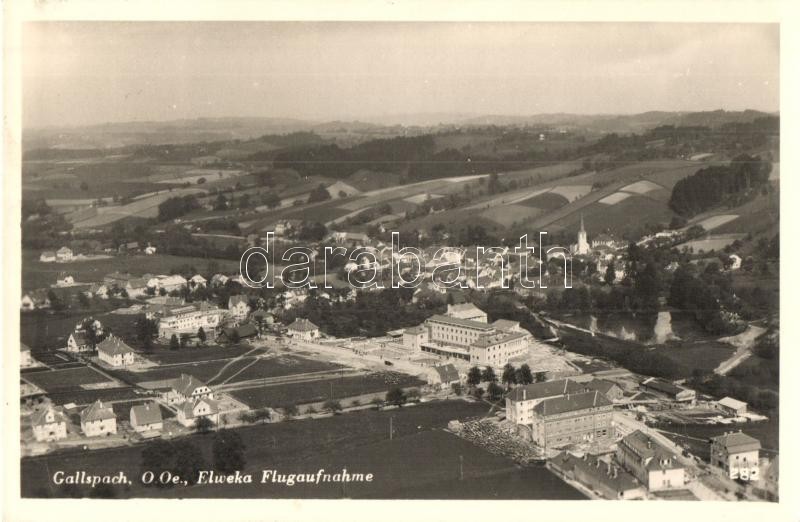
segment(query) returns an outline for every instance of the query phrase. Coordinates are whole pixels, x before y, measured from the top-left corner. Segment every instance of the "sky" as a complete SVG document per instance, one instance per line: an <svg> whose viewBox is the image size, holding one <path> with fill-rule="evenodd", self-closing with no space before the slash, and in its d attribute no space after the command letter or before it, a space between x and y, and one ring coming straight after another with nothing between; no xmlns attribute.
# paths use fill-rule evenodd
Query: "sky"
<svg viewBox="0 0 800 522"><path fill-rule="evenodd" d="M31 22L23 28L23 127L69 126L128 121L160 121L201 117L283 117L316 120L390 120L397 115L444 113L480 115L529 115L542 113L629 114L652 110L681 111L757 109L767 111L779 110L779 28L774 24L508 23L131 22Z"/></svg>

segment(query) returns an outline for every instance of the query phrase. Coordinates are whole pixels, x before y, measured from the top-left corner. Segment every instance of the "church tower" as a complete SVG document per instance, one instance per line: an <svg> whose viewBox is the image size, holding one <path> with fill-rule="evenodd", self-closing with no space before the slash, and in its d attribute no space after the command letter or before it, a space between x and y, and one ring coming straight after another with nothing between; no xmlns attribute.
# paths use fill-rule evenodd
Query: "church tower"
<svg viewBox="0 0 800 522"><path fill-rule="evenodd" d="M588 241L587 240L587 234L585 230L584 223L583 214L581 214L581 222L580 229L577 236L576 254L580 255L584 255L589 254L590 250Z"/></svg>

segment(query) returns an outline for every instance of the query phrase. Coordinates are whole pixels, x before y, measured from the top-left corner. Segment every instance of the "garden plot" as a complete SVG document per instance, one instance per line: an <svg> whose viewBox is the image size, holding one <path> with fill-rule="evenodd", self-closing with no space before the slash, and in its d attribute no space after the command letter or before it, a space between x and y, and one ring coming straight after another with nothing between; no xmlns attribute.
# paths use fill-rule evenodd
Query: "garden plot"
<svg viewBox="0 0 800 522"><path fill-rule="evenodd" d="M622 188L621 191L628 192L632 192L638 194L645 194L652 191L662 188L661 186L657 184L647 180L642 180L637 182L630 184Z"/></svg>
<svg viewBox="0 0 800 522"><path fill-rule="evenodd" d="M97 387L103 384L114 384L103 375L91 368L87 367L73 368L27 373L23 375L24 380L28 381L47 392L51 392L73 390L75 391L83 389Z"/></svg>
<svg viewBox="0 0 800 522"><path fill-rule="evenodd" d="M582 198L591 192L591 185L561 185L553 188L551 192L562 196L571 202Z"/></svg>
<svg viewBox="0 0 800 522"><path fill-rule="evenodd" d="M442 198L443 196L438 194L426 193L422 193L409 197L403 199L404 201L418 205L424 202Z"/></svg>
<svg viewBox="0 0 800 522"><path fill-rule="evenodd" d="M599 203L607 205L614 205L626 199L632 195L626 192L616 192L599 200Z"/></svg>
<svg viewBox="0 0 800 522"><path fill-rule="evenodd" d="M707 231L709 231L719 227L738 218L739 216L735 214L727 214L723 215L719 215L710 217L703 220L698 223L697 224Z"/></svg>

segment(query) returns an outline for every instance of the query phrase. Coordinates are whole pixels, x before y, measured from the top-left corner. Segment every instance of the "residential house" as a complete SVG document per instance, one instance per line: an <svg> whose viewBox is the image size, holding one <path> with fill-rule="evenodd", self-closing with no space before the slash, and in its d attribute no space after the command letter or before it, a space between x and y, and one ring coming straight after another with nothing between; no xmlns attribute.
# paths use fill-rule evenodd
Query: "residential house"
<svg viewBox="0 0 800 522"><path fill-rule="evenodd" d="M550 467L556 474L566 479L576 481L599 494L604 498L610 500L632 500L645 498L646 492L644 488L632 475L613 463L605 461L596 455L584 454L581 458L563 451L549 460Z"/></svg>
<svg viewBox="0 0 800 522"><path fill-rule="evenodd" d="M31 420L32 427L35 440L39 442L48 442L63 439L67 437L67 420L62 408L50 404L43 409L33 413Z"/></svg>
<svg viewBox="0 0 800 522"><path fill-rule="evenodd" d="M135 298L140 297L146 294L148 286L148 280L144 278L129 278L125 283L123 287L127 294L131 298Z"/></svg>
<svg viewBox="0 0 800 522"><path fill-rule="evenodd" d="M100 436L113 434L117 432L116 417L111 406L103 404L102 400L98 400L81 412L80 417L82 431L88 437Z"/></svg>
<svg viewBox="0 0 800 522"><path fill-rule="evenodd" d="M118 337L111 335L97 345L98 357L100 360L114 367L127 366L133 364L135 360L135 351Z"/></svg>
<svg viewBox="0 0 800 522"><path fill-rule="evenodd" d="M45 251L41 253L40 258L40 262L44 262L46 263L51 262L55 262L57 258L56 257L56 253L53 251Z"/></svg>
<svg viewBox="0 0 800 522"><path fill-rule="evenodd" d="M685 484L685 470L676 455L649 435L637 429L617 442L616 459L651 491L658 491L668 489L682 489Z"/></svg>
<svg viewBox="0 0 800 522"><path fill-rule="evenodd" d="M179 378L173 380L169 386L169 390L163 395L163 399L169 404L174 404L196 399L201 398L213 399L213 393L209 386L196 378L190 375L182 373Z"/></svg>
<svg viewBox="0 0 800 522"><path fill-rule="evenodd" d="M74 256L73 252L70 248L66 247L62 247L56 251L56 260L60 262L65 262L72 261Z"/></svg>
<svg viewBox="0 0 800 522"><path fill-rule="evenodd" d="M250 311L249 301L247 295L234 295L229 297L228 304L228 312L235 320L240 321L246 319Z"/></svg>
<svg viewBox="0 0 800 522"><path fill-rule="evenodd" d="M20 367L28 367L33 365L33 361L30 348L24 343L20 342Z"/></svg>
<svg viewBox="0 0 800 522"><path fill-rule="evenodd" d="M75 285L74 277L64 272L60 272L57 276L57 280L56 281L55 286L60 287L65 287Z"/></svg>
<svg viewBox="0 0 800 522"><path fill-rule="evenodd" d="M156 247L149 245L144 249L144 253L147 255L155 255L157 251Z"/></svg>
<svg viewBox="0 0 800 522"><path fill-rule="evenodd" d="M428 330L424 327L422 325L408 328L403 333L403 345L415 351L422 350L422 344L428 341Z"/></svg>
<svg viewBox="0 0 800 522"><path fill-rule="evenodd" d="M67 342L66 351L74 353L84 352L93 350L92 344L90 342L86 332L82 330L76 330L69 335Z"/></svg>
<svg viewBox="0 0 800 522"><path fill-rule="evenodd" d="M305 340L312 340L320 337L320 332L318 327L310 321L304 318L298 318L288 326L288 334L294 338Z"/></svg>
<svg viewBox="0 0 800 522"><path fill-rule="evenodd" d="M149 402L145 404L133 406L130 411L130 424L136 432L158 431L163 429L163 421L161 408L157 402Z"/></svg>
<svg viewBox="0 0 800 522"><path fill-rule="evenodd" d="M460 383L461 379L458 371L452 363L433 367L438 377L438 383L441 387L443 389L451 387L453 384Z"/></svg>
<svg viewBox="0 0 800 522"><path fill-rule="evenodd" d="M741 268L742 264L742 258L736 254L731 254L729 257L730 263L731 263L728 269L728 270L733 271L738 270Z"/></svg>
<svg viewBox="0 0 800 522"><path fill-rule="evenodd" d="M238 326L229 328L223 328L221 333L218 337L218 341L229 343L237 343L241 341L256 337L258 336L258 330L254 323L245 323Z"/></svg>
<svg viewBox="0 0 800 522"><path fill-rule="evenodd" d="M219 410L217 402L206 397L184 401L177 409L176 420L184 426L188 427L194 425L198 419L203 417L207 418L214 423L218 423L218 416Z"/></svg>
<svg viewBox="0 0 800 522"><path fill-rule="evenodd" d="M756 481L759 477L759 452L761 448L761 441L739 431L724 434L711 439L710 458L711 464L725 471L729 478L745 481Z"/></svg>
<svg viewBox="0 0 800 522"><path fill-rule="evenodd" d="M193 290L200 288L203 288L207 286L207 281L202 275L196 274L189 279L189 288Z"/></svg>
<svg viewBox="0 0 800 522"><path fill-rule="evenodd" d="M729 415L734 416L740 416L747 412L747 403L745 402L739 401L730 397L726 397L716 402L717 408Z"/></svg>
<svg viewBox="0 0 800 522"><path fill-rule="evenodd" d="M533 408L533 419L531 433L532 440L540 446L547 448L559 447L571 444L598 441L610 441L614 435L614 429L611 421L613 405L605 396L596 391L571 394L543 400Z"/></svg>
<svg viewBox="0 0 800 522"><path fill-rule="evenodd" d="M212 276L211 281L211 285L212 287L216 287L223 286L228 282L229 278L223 274L216 274Z"/></svg>
<svg viewBox="0 0 800 522"><path fill-rule="evenodd" d="M108 299L108 288L105 284L97 283L92 283L86 291L87 297L96 297L102 299Z"/></svg>
<svg viewBox="0 0 800 522"><path fill-rule="evenodd" d="M370 239L365 233L349 232L334 232L326 238L329 241L352 248L369 245Z"/></svg>

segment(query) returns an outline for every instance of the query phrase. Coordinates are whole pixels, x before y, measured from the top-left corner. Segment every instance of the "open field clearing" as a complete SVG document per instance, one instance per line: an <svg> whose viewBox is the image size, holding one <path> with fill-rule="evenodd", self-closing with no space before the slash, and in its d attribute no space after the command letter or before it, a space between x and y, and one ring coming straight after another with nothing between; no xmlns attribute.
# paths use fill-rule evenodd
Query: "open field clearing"
<svg viewBox="0 0 800 522"><path fill-rule="evenodd" d="M519 204L533 207L548 211L554 210L568 204L568 202L566 198L560 195L550 192L543 192L518 202Z"/></svg>
<svg viewBox="0 0 800 522"><path fill-rule="evenodd" d="M230 392L234 397L252 408L279 407L295 404L305 404L325 401L330 398L341 399L376 392L387 391L394 387L420 386L426 383L412 376L395 372L382 372L360 376L329 379L307 382L242 389Z"/></svg>
<svg viewBox="0 0 800 522"><path fill-rule="evenodd" d="M713 235L706 238L694 240L677 245L678 248L688 247L695 252L701 252L722 251L724 248L738 239L744 238L747 234L727 234L723 235Z"/></svg>
<svg viewBox="0 0 800 522"><path fill-rule="evenodd" d="M418 205L424 202L439 199L443 197L442 195L429 193L422 193L407 198L403 198L403 201Z"/></svg>
<svg viewBox="0 0 800 522"><path fill-rule="evenodd" d="M555 214L560 215L559 219L550 221L543 230L562 230L577 231L580 225L580 218L582 213L585 220L585 226L590 236L609 230L613 230L620 235L628 230L635 231L645 223L668 223L674 214L665 204L652 200L646 196L630 195L614 205L603 204L598 201L581 207L572 204L544 217L549 217ZM594 192L590 196L580 201L595 198ZM572 212L564 213L568 208L572 208Z"/></svg>
<svg viewBox="0 0 800 522"><path fill-rule="evenodd" d="M582 198L591 192L592 188L591 185L560 185L555 187L551 191L552 193L560 195L564 197L569 201L574 201Z"/></svg>
<svg viewBox="0 0 800 522"><path fill-rule="evenodd" d="M252 350L253 346L243 345L235 346L213 346L191 347L180 350L173 350L166 348L154 348L153 351L140 354L144 357L160 364L174 364L206 361L220 359L232 359Z"/></svg>
<svg viewBox="0 0 800 522"><path fill-rule="evenodd" d="M274 377L338 370L347 368L339 364L332 363L299 357L291 355L282 355L277 357L259 359L239 373L227 370L215 381L231 383Z"/></svg>
<svg viewBox="0 0 800 522"><path fill-rule="evenodd" d="M665 355L674 361L678 364L685 364L690 360L693 367L708 372L712 371L722 362L731 356L736 350L730 344L709 340L707 341L683 342L669 342L663 345L656 346L653 350Z"/></svg>
<svg viewBox="0 0 800 522"><path fill-rule="evenodd" d="M398 174L387 172L379 172L366 169L360 169L346 178L347 183L359 190L363 192L372 191L397 186L400 178Z"/></svg>
<svg viewBox="0 0 800 522"><path fill-rule="evenodd" d="M107 378L93 369L88 367L31 372L23 374L24 379L34 384L47 392L53 392L75 390L83 389L83 385L95 385L101 383L112 383Z"/></svg>
<svg viewBox="0 0 800 522"><path fill-rule="evenodd" d="M388 189L382 189L375 191L363 193L364 197L342 204L342 208L352 211L358 210L395 199L401 199L420 194L435 192L445 189L450 183L443 180L434 180L410 184Z"/></svg>
<svg viewBox="0 0 800 522"><path fill-rule="evenodd" d="M205 190L194 188L188 188L184 189L177 189L170 192L165 192L137 200L125 205L121 205L102 207L98 208L98 212L97 216L81 221L75 222L73 227L80 228L87 228L98 227L106 225L127 217L135 217L150 218L158 216L158 206L168 199L191 194L204 194Z"/></svg>
<svg viewBox="0 0 800 522"><path fill-rule="evenodd" d="M627 192L631 192L639 194L645 194L651 191L659 189L663 187L652 182L647 180L643 180L631 184L624 187L620 190Z"/></svg>
<svg viewBox="0 0 800 522"><path fill-rule="evenodd" d="M736 214L726 214L724 215L719 215L706 218L696 224L708 231L712 230L738 218L739 216Z"/></svg>
<svg viewBox="0 0 800 522"><path fill-rule="evenodd" d="M79 406L84 406L99 400L107 402L138 399L142 396L130 387L118 387L114 388L87 390L76 389L53 392L47 394L50 399L57 405L63 405L73 403Z"/></svg>
<svg viewBox="0 0 800 522"><path fill-rule="evenodd" d="M608 205L614 205L626 199L632 195L624 192L617 192L610 195L598 201L598 203Z"/></svg>
<svg viewBox="0 0 800 522"><path fill-rule="evenodd" d="M194 184L202 178L209 182L238 177L247 172L240 170L206 169L192 169L184 172L178 177L163 179L157 183L182 184L187 183Z"/></svg>
<svg viewBox="0 0 800 522"><path fill-rule="evenodd" d="M481 212L481 216L505 227L510 227L515 224L521 224L542 214L544 211L538 208L530 206L518 204L508 204L501 206L495 206Z"/></svg>

